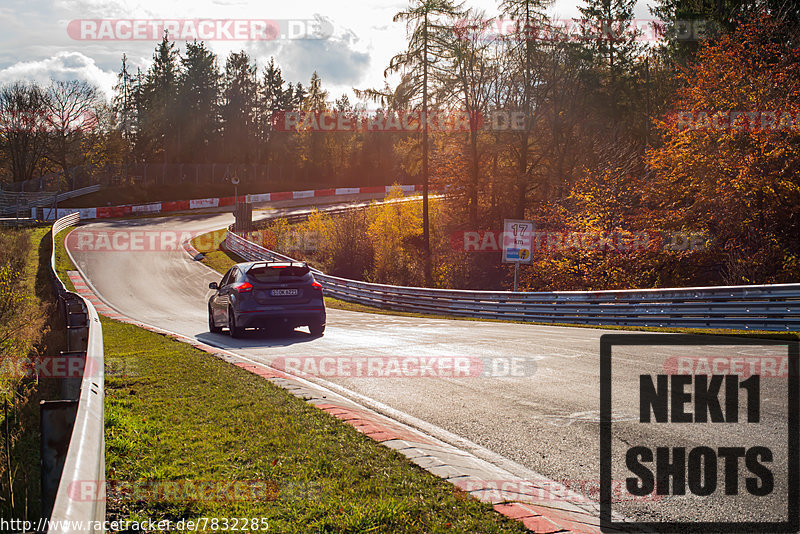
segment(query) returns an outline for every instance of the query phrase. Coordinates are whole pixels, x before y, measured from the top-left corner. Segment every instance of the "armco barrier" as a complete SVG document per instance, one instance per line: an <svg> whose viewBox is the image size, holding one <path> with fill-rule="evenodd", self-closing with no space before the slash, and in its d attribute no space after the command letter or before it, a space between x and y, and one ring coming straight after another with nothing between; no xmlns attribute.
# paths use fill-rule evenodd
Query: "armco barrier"
<svg viewBox="0 0 800 534"><path fill-rule="evenodd" d="M67 290L55 271L55 236L61 231L79 221L80 215L76 213L56 220L52 227L51 277L68 330L68 352L85 351L85 362L82 377L75 395L77 399L77 410L52 509L49 533L75 532L78 528L70 528L70 521L83 521L85 526L90 522L102 525L105 518L105 500L103 494L97 498L80 498L78 486L84 485L92 491L104 487L105 476L104 423L104 359L102 331L98 315L91 302ZM82 532L93 532L97 529L84 528ZM73 329L78 332L78 336L72 335ZM71 344L83 345L77 347Z"/></svg>
<svg viewBox="0 0 800 534"><path fill-rule="evenodd" d="M450 290L375 284L330 276L315 270L315 277L329 294L340 299L386 309L477 318L546 323L656 327L674 327L785 331L800 331L800 284L789 284L632 290L532 292ZM249 241L234 233L229 227L225 242L227 248L248 260L293 260Z"/></svg>
<svg viewBox="0 0 800 534"><path fill-rule="evenodd" d="M133 215L152 214L231 206L237 201L251 203L270 202L332 196L340 196L362 194L376 194L387 193L395 186L374 186L372 187L362 187L265 193L252 195L241 195L237 197L221 197L165 202L158 202L140 205L128 205L91 208L41 208L41 219L46 220L52 220L73 213L80 213L81 219L110 218L126 217ZM422 190L420 185L401 185L401 189L405 194ZM37 218L37 213L35 208L32 212L32 218Z"/></svg>
<svg viewBox="0 0 800 534"><path fill-rule="evenodd" d="M95 192L100 191L100 184L94 185L62 193L30 193L0 192L0 215L18 214L32 209L32 216L36 219L36 208L49 205Z"/></svg>
<svg viewBox="0 0 800 534"><path fill-rule="evenodd" d="M302 212L300 213L274 216L260 219L253 222L254 226L253 230L257 230L262 228L273 220L280 219L285 221L290 224L306 221L310 216L311 212ZM322 212L326 215L339 215L357 210L362 210L367 209L370 205L360 205L356 204L341 208L319 208L318 211ZM414 202L419 202L421 198L417 196L413 197L408 196L392 201L393 203ZM439 198L443 195L438 194L431 194L429 198Z"/></svg>

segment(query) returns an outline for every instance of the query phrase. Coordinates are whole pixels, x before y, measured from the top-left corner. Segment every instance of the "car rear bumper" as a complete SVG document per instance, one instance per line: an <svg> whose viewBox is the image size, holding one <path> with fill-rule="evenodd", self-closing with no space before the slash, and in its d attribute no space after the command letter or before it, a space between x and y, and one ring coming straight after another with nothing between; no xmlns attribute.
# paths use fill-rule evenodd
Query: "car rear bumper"
<svg viewBox="0 0 800 534"><path fill-rule="evenodd" d="M236 324L241 327L248 328L253 328L266 327L270 325L281 324L292 327L326 323L326 313L324 308L312 307L310 306L305 308L291 309L241 311L236 314Z"/></svg>

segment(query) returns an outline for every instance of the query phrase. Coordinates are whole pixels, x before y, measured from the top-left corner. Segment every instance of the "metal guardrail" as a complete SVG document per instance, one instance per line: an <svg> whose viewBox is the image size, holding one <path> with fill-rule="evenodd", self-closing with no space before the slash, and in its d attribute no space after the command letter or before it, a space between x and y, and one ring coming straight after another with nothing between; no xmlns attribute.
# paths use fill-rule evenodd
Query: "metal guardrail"
<svg viewBox="0 0 800 534"><path fill-rule="evenodd" d="M57 296L67 291L66 287L61 279L58 277L55 264L55 236L63 230L78 223L80 220L80 213L72 213L53 222L51 230L51 239L52 243L50 263L51 263L51 277Z"/></svg>
<svg viewBox="0 0 800 534"><path fill-rule="evenodd" d="M58 460L63 462L50 515L49 533L75 532L77 528L75 521L82 521L85 527L91 522L93 526L102 525L105 519L105 497L104 493L105 481L104 402L104 359L102 331L98 315L92 303L79 295L68 291L56 273L55 264L55 237L60 231L79 222L80 215L76 213L57 219L52 226L51 276L67 329L67 353L72 355L84 353L84 363L82 377L70 383L74 379L66 378L62 388L62 395L67 401L54 401L60 403L78 400L66 455ZM44 450L48 445L43 427L43 469L45 460ZM82 532L97 530L84 528ZM46 512L50 508L45 501Z"/></svg>
<svg viewBox="0 0 800 534"><path fill-rule="evenodd" d="M785 331L800 331L800 284L758 285L631 290L530 292L452 290L384 285L351 280L328 275L315 270L315 277L330 295L345 300L385 309L466 317L543 323L656 327L674 327ZM250 261L268 260L297 261L251 242L236 234L229 227L225 242L227 248Z"/></svg>
<svg viewBox="0 0 800 534"><path fill-rule="evenodd" d="M11 215L18 216L21 212L26 217L30 217L30 209L37 206L52 204L57 194L53 192L14 192L2 191L0 194L0 215L6 216Z"/></svg>
<svg viewBox="0 0 800 534"><path fill-rule="evenodd" d="M61 193L33 192L12 192L4 191L0 192L0 214L7 215L13 215L25 212L26 217L30 216L30 212L31 208L49 206L62 201L84 195L99 191L101 187L99 183L82 188Z"/></svg>
<svg viewBox="0 0 800 534"><path fill-rule="evenodd" d="M280 219L285 221L290 224L293 224L307 221L312 212L302 212L304 213L286 214L282 214L271 217L263 218L253 222L254 226L254 230L262 229L273 220ZM339 215L355 211L359 211L368 210L372 204L358 204L339 208L324 208L317 210L327 216L334 215ZM389 205L393 203L419 202L422 198L414 195L393 200L389 202L385 201L381 205ZM439 198L444 195L439 194L431 194L429 198Z"/></svg>
<svg viewBox="0 0 800 534"><path fill-rule="evenodd" d="M86 187L69 191L64 192L57 195L57 201L60 202L69 199L99 191L101 188L101 184L94 184Z"/></svg>
<svg viewBox="0 0 800 534"><path fill-rule="evenodd" d="M288 214L273 218L262 219L255 221L256 229L261 229L266 224L278 218L284 220L289 224L293 224L307 221L311 213L298 213L296 214ZM367 209L369 206L363 206L329 209L319 210L326 215L338 215L360 209Z"/></svg>

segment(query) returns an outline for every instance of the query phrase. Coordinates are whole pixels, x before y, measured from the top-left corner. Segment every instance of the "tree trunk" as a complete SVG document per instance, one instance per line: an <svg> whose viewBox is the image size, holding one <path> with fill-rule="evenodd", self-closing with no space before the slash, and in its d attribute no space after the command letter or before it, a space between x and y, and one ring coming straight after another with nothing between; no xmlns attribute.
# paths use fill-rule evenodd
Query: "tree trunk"
<svg viewBox="0 0 800 534"><path fill-rule="evenodd" d="M432 283L432 272L430 244L429 219L429 204L428 200L429 192L428 144L428 59L427 55L428 47L428 17L425 13L424 27L425 35L423 47L423 89L422 93L423 103L423 128L422 151L423 195L423 258L424 282L426 287L431 287Z"/></svg>

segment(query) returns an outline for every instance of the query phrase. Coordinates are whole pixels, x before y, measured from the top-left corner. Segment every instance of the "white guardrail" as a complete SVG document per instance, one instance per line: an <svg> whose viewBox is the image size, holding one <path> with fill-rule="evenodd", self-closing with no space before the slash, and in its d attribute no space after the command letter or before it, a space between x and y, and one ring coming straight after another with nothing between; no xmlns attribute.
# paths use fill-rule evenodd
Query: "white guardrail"
<svg viewBox="0 0 800 534"><path fill-rule="evenodd" d="M375 284L335 277L314 270L314 276L329 294L340 299L386 309L477 318L563 324L705 328L781 331L800 331L800 284L757 285L630 290L531 292L451 290ZM260 246L235 233L229 227L225 242L227 248L248 261L273 260L295 260Z"/></svg>
<svg viewBox="0 0 800 534"><path fill-rule="evenodd" d="M91 523L102 525L105 519L105 494L96 495L105 488L104 397L104 356L101 324L95 307L86 299L67 290L55 271L55 237L60 231L79 222L79 214L75 213L56 220L52 226L51 274L68 330L68 345L76 341L83 347L85 338L85 361L74 423L52 510L49 533L77 532L74 526L82 522L85 526ZM80 336L71 336L70 328L78 329ZM103 532L92 528L83 528L81 532ZM89 491L92 497L82 498L81 491ZM71 352L75 347L68 347Z"/></svg>
<svg viewBox="0 0 800 534"><path fill-rule="evenodd" d="M8 192L4 191L0 192L0 214L7 215L25 212L29 214L32 208L52 206L54 204L73 198L96 192L100 190L101 186L99 183L79 189L61 193L51 192L36 192L32 193L20 192Z"/></svg>

